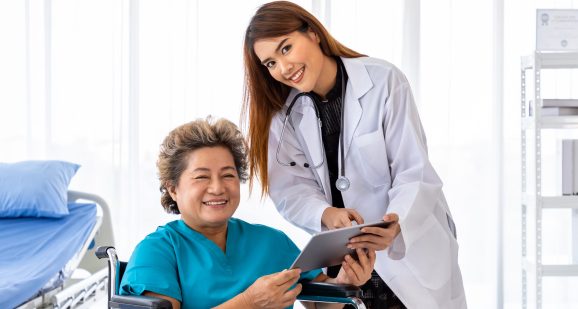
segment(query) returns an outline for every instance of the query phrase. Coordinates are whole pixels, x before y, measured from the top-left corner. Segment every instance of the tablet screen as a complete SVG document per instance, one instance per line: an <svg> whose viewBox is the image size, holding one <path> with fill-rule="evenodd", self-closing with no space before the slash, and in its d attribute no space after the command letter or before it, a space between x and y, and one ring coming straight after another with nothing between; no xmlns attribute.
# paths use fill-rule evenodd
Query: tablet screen
<svg viewBox="0 0 578 309"><path fill-rule="evenodd" d="M356 236L362 235L361 229L365 227L373 227L373 226L385 228L389 226L391 222L378 221L378 222L368 223L360 225L332 230L322 232L314 235L307 244L301 253L294 262L291 268L299 268L303 271L307 271L326 267L341 264L345 256L348 254L355 256L355 250L346 247L350 239Z"/></svg>

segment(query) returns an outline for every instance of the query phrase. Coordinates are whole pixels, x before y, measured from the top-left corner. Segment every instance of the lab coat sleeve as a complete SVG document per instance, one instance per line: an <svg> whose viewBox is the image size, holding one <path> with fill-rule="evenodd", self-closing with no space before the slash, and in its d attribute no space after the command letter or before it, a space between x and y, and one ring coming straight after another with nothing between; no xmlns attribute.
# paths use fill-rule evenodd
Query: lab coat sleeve
<svg viewBox="0 0 578 309"><path fill-rule="evenodd" d="M415 103L409 85L400 72L397 78L393 77L390 81L391 92L386 101L386 113L383 124L386 142L386 149L392 177L392 186L388 194L390 201L387 212L399 214L401 231L389 249L390 258L399 259L416 244L421 244L419 250L423 251L422 240L426 236L437 243L428 245L433 249L436 245L441 251L447 242L447 238L434 214L434 209L437 203L444 201L442 190L442 182L433 168L428 158L426 140ZM436 261L436 250L427 249L429 257ZM432 232L436 235L426 235Z"/></svg>
<svg viewBox="0 0 578 309"><path fill-rule="evenodd" d="M321 218L324 210L331 206L327 201L322 188L316 180L314 175L310 168L303 167L301 162L306 162L305 156L295 135L295 131L290 124L286 126L283 143L278 157L284 162L294 161L299 163L289 167L278 164L276 158L276 152L283 123L282 118L277 114L272 120L268 144L268 160L269 194L280 214L288 221L312 234L322 231Z"/></svg>

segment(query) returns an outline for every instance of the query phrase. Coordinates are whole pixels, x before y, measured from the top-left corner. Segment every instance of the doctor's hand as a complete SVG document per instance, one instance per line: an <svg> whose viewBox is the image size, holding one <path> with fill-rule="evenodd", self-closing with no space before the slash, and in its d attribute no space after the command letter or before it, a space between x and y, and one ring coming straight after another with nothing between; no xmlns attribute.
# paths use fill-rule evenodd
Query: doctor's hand
<svg viewBox="0 0 578 309"><path fill-rule="evenodd" d="M376 254L374 250L356 249L357 260L349 255L347 255L342 263L341 268L336 278L330 278L326 281L341 284L352 284L358 286L365 284L371 277L372 271L373 271L376 258Z"/></svg>
<svg viewBox="0 0 578 309"><path fill-rule="evenodd" d="M348 246L348 248L363 248L372 249L378 251L384 250L389 247L395 238L400 232L399 218L397 214L391 213L384 216L382 220L392 223L387 228L371 227L367 227L360 229L364 234L350 239Z"/></svg>
<svg viewBox="0 0 578 309"><path fill-rule="evenodd" d="M344 208L329 207L324 210L321 218L322 224L331 230L333 229L352 226L351 221L354 220L359 224L362 224L364 221L360 214L354 209Z"/></svg>
<svg viewBox="0 0 578 309"><path fill-rule="evenodd" d="M260 277L248 288L242 293L247 306L251 308L285 308L291 306L295 301L302 288L301 284L297 284L291 291L290 288L297 282L300 277L301 269L292 269Z"/></svg>

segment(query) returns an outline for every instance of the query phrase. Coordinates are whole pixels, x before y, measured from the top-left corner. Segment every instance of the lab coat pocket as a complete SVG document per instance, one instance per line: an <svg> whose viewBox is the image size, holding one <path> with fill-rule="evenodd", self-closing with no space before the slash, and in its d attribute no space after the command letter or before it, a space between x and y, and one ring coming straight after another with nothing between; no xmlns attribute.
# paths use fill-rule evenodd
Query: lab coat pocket
<svg viewBox="0 0 578 309"><path fill-rule="evenodd" d="M452 270L452 260L449 239L448 235L434 216L428 216L423 225L415 232L417 236L411 245L406 250L406 254L403 261L423 286L430 289L438 289L449 281Z"/></svg>
<svg viewBox="0 0 578 309"><path fill-rule="evenodd" d="M389 165L385 148L385 141L381 129L373 132L368 133L357 136L354 140L354 144L358 151L359 158L355 161L360 165L365 176L364 178L368 184L375 187L379 187L384 185L390 183Z"/></svg>

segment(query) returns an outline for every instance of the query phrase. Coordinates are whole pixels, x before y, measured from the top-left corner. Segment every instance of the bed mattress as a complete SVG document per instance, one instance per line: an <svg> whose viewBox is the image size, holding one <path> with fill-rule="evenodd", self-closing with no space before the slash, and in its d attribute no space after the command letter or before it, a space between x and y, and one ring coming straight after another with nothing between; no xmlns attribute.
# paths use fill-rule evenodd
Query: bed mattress
<svg viewBox="0 0 578 309"><path fill-rule="evenodd" d="M69 260L83 247L96 223L97 206L93 203L68 203L70 215L60 218L0 218L0 308L13 308L33 297L56 275L64 268Z"/></svg>

